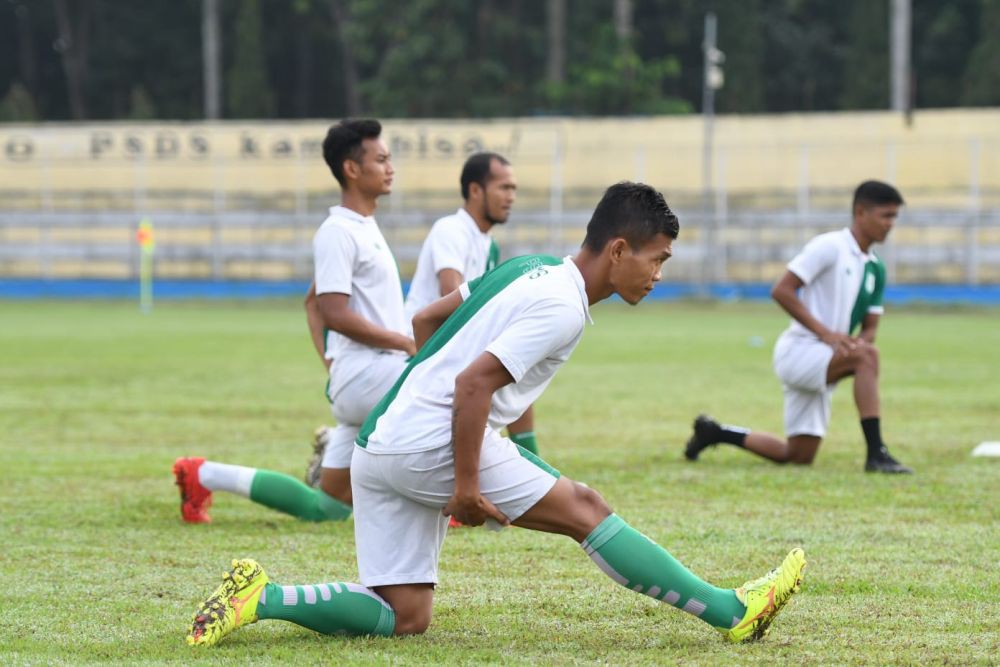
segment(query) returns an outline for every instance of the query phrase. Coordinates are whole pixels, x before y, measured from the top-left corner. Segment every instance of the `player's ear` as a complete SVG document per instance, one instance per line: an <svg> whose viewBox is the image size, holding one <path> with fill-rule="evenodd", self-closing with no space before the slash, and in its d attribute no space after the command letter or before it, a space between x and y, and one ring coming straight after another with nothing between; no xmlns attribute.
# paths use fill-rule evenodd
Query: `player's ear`
<svg viewBox="0 0 1000 667"><path fill-rule="evenodd" d="M613 262L619 262L629 249L627 241L623 238L619 237L609 241L608 248L609 256Z"/></svg>
<svg viewBox="0 0 1000 667"><path fill-rule="evenodd" d="M342 165L344 175L349 179L357 179L360 175L361 168L359 163L350 158L345 158L345 159Z"/></svg>

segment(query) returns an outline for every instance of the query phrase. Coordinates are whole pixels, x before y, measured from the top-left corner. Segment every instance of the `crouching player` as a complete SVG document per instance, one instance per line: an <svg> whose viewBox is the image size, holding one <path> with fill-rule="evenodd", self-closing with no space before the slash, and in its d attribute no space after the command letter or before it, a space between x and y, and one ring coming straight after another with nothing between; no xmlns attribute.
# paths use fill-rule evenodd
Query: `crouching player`
<svg viewBox="0 0 1000 667"><path fill-rule="evenodd" d="M404 635L424 632L430 624L439 557L450 515L469 525L496 524L564 535L576 541L599 569L620 585L664 602L701 619L733 641L758 640L801 584L805 562L803 550L793 549L777 569L734 590L706 583L615 513L597 491L569 479L499 434L499 430L539 397L580 340L592 305L616 293L630 305L642 301L659 279L678 232L678 222L661 195L644 184L621 183L609 188L594 212L581 250L563 260L543 255L514 258L422 310L413 321L419 351L361 428L351 466L357 555L361 584L330 583L287 587L271 583L256 560L236 560L221 584L196 613L187 642L210 646L238 627L263 619L286 620L322 633Z"/></svg>

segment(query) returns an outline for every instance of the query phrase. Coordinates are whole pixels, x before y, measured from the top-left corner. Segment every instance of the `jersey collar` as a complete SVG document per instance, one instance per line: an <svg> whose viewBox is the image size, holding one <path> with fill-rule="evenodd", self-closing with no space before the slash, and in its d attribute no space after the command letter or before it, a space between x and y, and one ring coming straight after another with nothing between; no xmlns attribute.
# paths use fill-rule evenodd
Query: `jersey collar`
<svg viewBox="0 0 1000 667"><path fill-rule="evenodd" d="M345 207L341 205L330 207L329 211L330 215L334 215L343 218L362 223L375 221L374 216L363 216L359 213L351 209Z"/></svg>
<svg viewBox="0 0 1000 667"><path fill-rule="evenodd" d="M856 239L852 233L849 227L844 227L843 232L848 240L848 246L852 253L863 258L867 261L871 255L862 251Z"/></svg>
<svg viewBox="0 0 1000 667"><path fill-rule="evenodd" d="M593 325L594 321L591 317L589 307L589 301L587 296L585 283L583 277L571 256L567 255L564 259L564 264L578 289L585 315L589 323Z"/></svg>
<svg viewBox="0 0 1000 667"><path fill-rule="evenodd" d="M466 223L478 235L489 236L489 232L484 232L479 228L478 224L468 211L464 207L460 207L457 211L456 215Z"/></svg>

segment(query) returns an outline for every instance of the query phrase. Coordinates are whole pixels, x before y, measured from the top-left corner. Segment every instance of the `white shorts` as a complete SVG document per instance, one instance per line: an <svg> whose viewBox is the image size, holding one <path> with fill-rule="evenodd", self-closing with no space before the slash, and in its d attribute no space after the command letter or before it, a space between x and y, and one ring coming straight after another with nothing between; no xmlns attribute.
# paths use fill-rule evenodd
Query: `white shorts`
<svg viewBox="0 0 1000 667"><path fill-rule="evenodd" d="M454 465L453 450L451 444L427 451L403 454L375 454L356 446L351 468L357 559L361 583L368 587L416 583L438 583L438 561L449 519L441 513L454 491ZM545 496L556 482L559 474L544 469L524 456L513 442L491 431L484 440L480 458L480 492L513 522Z"/></svg>
<svg viewBox="0 0 1000 667"><path fill-rule="evenodd" d="M835 384L826 384L827 370L834 353L833 348L817 339L783 334L778 340L774 348L773 365L776 374L783 384L784 398L784 423L786 436L805 435L824 437L830 419L831 399Z"/></svg>
<svg viewBox="0 0 1000 667"><path fill-rule="evenodd" d="M328 397L331 402L331 411L338 424L330 430L322 462L323 468L350 468L356 437L367 415L391 388L406 366L407 358L399 354L373 354L364 358L364 370L356 373L348 364L335 361L331 367Z"/></svg>

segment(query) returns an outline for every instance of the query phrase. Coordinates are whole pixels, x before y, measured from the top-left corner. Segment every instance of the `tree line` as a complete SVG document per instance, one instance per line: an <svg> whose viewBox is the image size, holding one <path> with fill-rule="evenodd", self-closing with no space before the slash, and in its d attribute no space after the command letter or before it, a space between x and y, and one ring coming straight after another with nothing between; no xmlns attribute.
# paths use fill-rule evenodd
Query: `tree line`
<svg viewBox="0 0 1000 667"><path fill-rule="evenodd" d="M475 117L697 113L701 105L703 22L708 10L718 15L718 46L725 54L725 84L716 97L716 110L725 113L885 109L889 102L889 0L306 0L216 0L220 27L223 118L294 119L370 114L382 117ZM202 41L203 0L0 0L0 121L196 119L204 117ZM1000 0L914 0L912 12L913 105L918 108L1000 105Z"/></svg>

